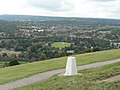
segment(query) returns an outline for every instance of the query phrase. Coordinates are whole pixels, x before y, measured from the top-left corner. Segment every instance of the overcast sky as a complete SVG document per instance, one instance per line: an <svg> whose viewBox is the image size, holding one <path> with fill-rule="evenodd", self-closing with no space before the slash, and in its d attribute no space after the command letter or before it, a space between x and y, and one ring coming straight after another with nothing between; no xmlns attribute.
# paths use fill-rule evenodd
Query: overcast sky
<svg viewBox="0 0 120 90"><path fill-rule="evenodd" d="M57 16L74 17L86 17L103 18L119 18L120 20L120 0L0 0L0 14L9 14L26 15L34 15L51 16Z"/></svg>

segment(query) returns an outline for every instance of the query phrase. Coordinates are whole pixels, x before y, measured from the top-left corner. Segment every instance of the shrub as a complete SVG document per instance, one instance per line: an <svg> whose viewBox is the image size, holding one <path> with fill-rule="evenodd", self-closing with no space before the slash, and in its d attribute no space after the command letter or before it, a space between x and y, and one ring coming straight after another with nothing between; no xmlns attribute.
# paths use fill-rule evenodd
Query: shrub
<svg viewBox="0 0 120 90"><path fill-rule="evenodd" d="M17 60L13 60L9 62L9 66L19 65L20 64Z"/></svg>

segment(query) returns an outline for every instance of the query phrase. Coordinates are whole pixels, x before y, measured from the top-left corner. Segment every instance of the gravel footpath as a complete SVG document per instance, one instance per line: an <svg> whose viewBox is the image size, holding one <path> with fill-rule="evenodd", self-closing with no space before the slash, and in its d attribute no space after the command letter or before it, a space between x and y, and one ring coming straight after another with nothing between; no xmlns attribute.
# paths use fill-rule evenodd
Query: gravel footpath
<svg viewBox="0 0 120 90"><path fill-rule="evenodd" d="M25 78L11 82L3 84L4 85L0 85L0 90L9 90L19 87L24 86L29 84L34 83L38 81L40 81L48 78L56 74L63 73L65 72L65 69L60 69L56 70L50 71L42 73L41 73L31 76L27 78ZM90 64L79 66L76 68L79 70L87 69L94 68L106 65L118 62L120 62L120 59L117 59L113 60L101 62L98 62Z"/></svg>

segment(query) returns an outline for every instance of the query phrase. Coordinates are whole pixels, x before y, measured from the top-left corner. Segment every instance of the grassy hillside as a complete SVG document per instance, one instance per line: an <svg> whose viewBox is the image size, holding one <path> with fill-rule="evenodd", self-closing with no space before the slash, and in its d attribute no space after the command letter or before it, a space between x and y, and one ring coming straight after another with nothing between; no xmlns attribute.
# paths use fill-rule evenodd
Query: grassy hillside
<svg viewBox="0 0 120 90"><path fill-rule="evenodd" d="M67 57L63 57L61 58L57 58L49 60L36 62L27 64L24 64L16 66L11 67L3 68L0 69L0 84L8 82L19 79L33 75L38 73L47 71L52 70L58 69L60 68L64 68L66 63ZM91 53L76 55L75 57L77 58L77 65L90 64L88 63L99 62L108 60L117 59L115 58L120 58L120 49L118 49L114 50L103 51L99 52Z"/></svg>
<svg viewBox="0 0 120 90"><path fill-rule="evenodd" d="M51 78L29 85L19 88L13 89L16 90L120 90L120 81L116 82L102 82L102 80L103 80L116 75L120 75L120 62L113 64L104 66L102 67L92 69L84 70L79 71L79 73L80 73L82 74L77 76L73 76L65 77L56 75Z"/></svg>

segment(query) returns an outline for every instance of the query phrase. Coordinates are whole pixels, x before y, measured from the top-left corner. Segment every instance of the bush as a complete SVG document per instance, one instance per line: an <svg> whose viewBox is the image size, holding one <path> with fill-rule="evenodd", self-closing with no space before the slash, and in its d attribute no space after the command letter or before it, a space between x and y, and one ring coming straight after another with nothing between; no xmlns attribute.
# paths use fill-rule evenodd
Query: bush
<svg viewBox="0 0 120 90"><path fill-rule="evenodd" d="M42 53L39 59L42 60L46 60L47 59L46 54Z"/></svg>
<svg viewBox="0 0 120 90"><path fill-rule="evenodd" d="M85 48L85 53L88 53L92 52L92 49L88 48L86 50Z"/></svg>
<svg viewBox="0 0 120 90"><path fill-rule="evenodd" d="M3 65L3 67L8 67L9 65L8 61L7 63L6 61Z"/></svg>
<svg viewBox="0 0 120 90"><path fill-rule="evenodd" d="M66 56L66 52L65 51L61 51L60 53L59 51L59 57L61 57Z"/></svg>
<svg viewBox="0 0 120 90"><path fill-rule="evenodd" d="M100 51L100 48L97 47L93 49L93 52Z"/></svg>
<svg viewBox="0 0 120 90"><path fill-rule="evenodd" d="M13 60L9 62L9 66L19 65L20 64L17 60Z"/></svg>

